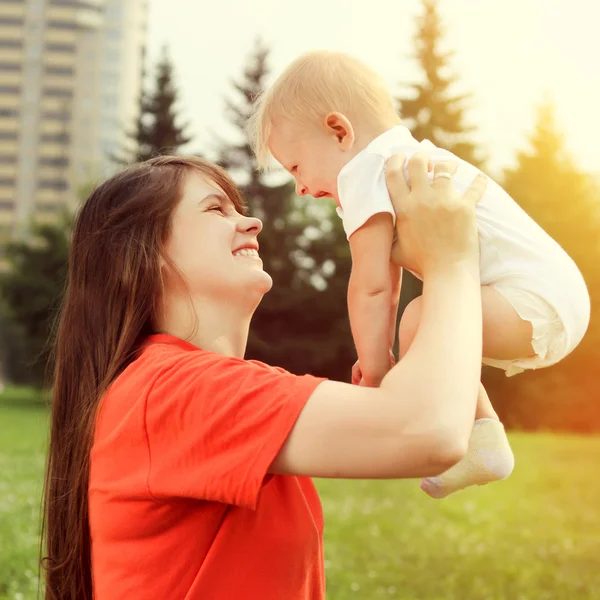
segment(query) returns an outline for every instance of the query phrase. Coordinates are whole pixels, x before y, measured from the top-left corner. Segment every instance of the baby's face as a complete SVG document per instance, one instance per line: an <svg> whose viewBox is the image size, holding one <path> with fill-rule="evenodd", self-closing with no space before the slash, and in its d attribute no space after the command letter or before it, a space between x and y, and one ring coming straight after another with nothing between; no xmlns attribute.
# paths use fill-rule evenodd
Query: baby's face
<svg viewBox="0 0 600 600"><path fill-rule="evenodd" d="M269 141L269 148L274 158L289 172L293 175L296 181L296 193L301 196L309 194L316 198L326 197L333 198L339 206L337 180L340 171L352 156L347 152L342 151L335 135L330 135L317 127L305 127L285 121L273 125Z"/></svg>

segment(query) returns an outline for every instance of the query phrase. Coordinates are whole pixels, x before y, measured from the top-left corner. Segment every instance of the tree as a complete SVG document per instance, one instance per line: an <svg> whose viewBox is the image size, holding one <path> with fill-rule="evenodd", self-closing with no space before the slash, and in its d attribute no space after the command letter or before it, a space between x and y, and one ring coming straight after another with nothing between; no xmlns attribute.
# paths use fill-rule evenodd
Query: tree
<svg viewBox="0 0 600 600"><path fill-rule="evenodd" d="M517 166L504 172L504 188L545 230L561 244L589 277L595 279L600 251L600 206L598 202L598 191L591 175L579 170L566 149L564 137L557 128L554 106L548 99L538 107L535 127L530 139L530 149L517 153Z"/></svg>
<svg viewBox="0 0 600 600"><path fill-rule="evenodd" d="M450 72L449 62L453 52L445 52L441 50L443 30L436 0L423 0L424 13L417 18L417 31L415 37L415 57L422 69L424 77L422 82L409 85L410 90L407 95L398 98L399 111L403 120L415 138L420 141L427 139L437 146L452 152L460 158L478 167L482 164L475 147L469 140L474 128L466 125L464 102L469 99L470 94L452 95L450 90L458 81L458 77ZM422 284L418 279L408 272L404 270L402 290L399 307L400 316L409 302L422 293Z"/></svg>
<svg viewBox="0 0 600 600"><path fill-rule="evenodd" d="M572 355L554 367L508 379L499 373L490 372L485 375L493 401L498 398L500 411L509 424L526 428L546 428L581 431L600 430L600 405L597 401L596 369L600 361L600 323L597 318L600 308L600 273L597 266L600 261L600 191L591 176L579 170L566 150L564 139L557 126L552 102L545 100L538 109L535 127L530 139L530 148L518 153L516 167L506 170L504 177L504 188L534 220L540 224L567 252L581 269L589 289L592 302L592 318L586 337Z"/></svg>
<svg viewBox="0 0 600 600"><path fill-rule="evenodd" d="M227 115L237 131L238 142L234 143L219 141L219 164L225 167L240 184L252 214L262 219L265 225L259 239L265 269L274 279L274 287L265 297L254 318L246 356L284 367L295 373L312 373L340 379L348 379L354 355L353 345L349 330L346 306L346 292L349 252L339 220L334 213L334 207L320 201L297 197L290 181L279 183L259 172L245 129L254 101L264 88L268 73L268 49L258 40L248 58L240 79L233 82L235 97L226 101Z"/></svg>
<svg viewBox="0 0 600 600"><path fill-rule="evenodd" d="M408 86L413 89L408 95L398 98L401 115L415 138L420 141L427 139L438 146L452 152L460 158L476 166L481 166L482 162L473 143L469 139L475 128L466 125L464 102L470 98L470 94L452 95L451 90L458 81L457 75L450 72L449 62L453 52L443 52L440 48L442 43L443 29L437 6L437 0L423 0L424 13L417 20L418 29L415 38L415 57L423 71L424 81Z"/></svg>
<svg viewBox="0 0 600 600"><path fill-rule="evenodd" d="M172 154L192 139L185 134L186 125L179 127L177 115L178 92L174 82L173 66L168 54L166 47L163 47L161 58L156 66L156 74L155 81L152 91L143 90L140 97L140 105L139 114L132 132L127 134L134 146L134 151L124 151L125 157L114 157L115 161L121 164L128 164L132 162L144 161L161 154Z"/></svg>
<svg viewBox="0 0 600 600"><path fill-rule="evenodd" d="M5 254L10 269L0 276L0 296L3 300L0 313L4 338L1 359L7 379L15 383L41 387L47 382L46 371L52 327L63 295L67 269L70 220L66 214L57 224L33 225L31 237L26 240L17 240L8 243Z"/></svg>

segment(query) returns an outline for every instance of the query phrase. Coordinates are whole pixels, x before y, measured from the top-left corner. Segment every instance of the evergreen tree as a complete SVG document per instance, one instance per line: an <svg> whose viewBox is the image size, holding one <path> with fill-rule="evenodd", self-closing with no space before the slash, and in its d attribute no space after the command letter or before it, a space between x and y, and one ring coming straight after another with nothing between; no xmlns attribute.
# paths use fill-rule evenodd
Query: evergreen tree
<svg viewBox="0 0 600 600"><path fill-rule="evenodd" d="M442 45L443 29L437 5L437 0L423 0L424 13L417 20L418 29L415 38L415 57L422 69L424 77L424 81L408 86L413 89L405 96L398 98L401 115L414 136L419 141L427 139L438 146L452 152L460 158L476 166L482 166L474 144L469 139L475 128L465 125L465 101L470 98L470 94L452 95L452 88L458 81L457 75L450 73L450 60L453 52L443 52L440 47Z"/></svg>
<svg viewBox="0 0 600 600"><path fill-rule="evenodd" d="M186 126L179 126L177 112L178 92L174 80L173 65L168 55L167 48L163 47L161 58L156 66L155 82L151 91L143 90L141 94L139 112L133 131L127 135L131 140L134 147L132 152L125 152L126 157L116 157L115 161L122 164L147 160L158 155L176 153L179 147L188 143L192 139L185 134Z"/></svg>
<svg viewBox="0 0 600 600"><path fill-rule="evenodd" d="M574 260L582 272L591 293L592 303L592 320L600 306L600 272L597 265L600 261L600 194L597 186L590 175L578 169L566 148L564 138L557 126L552 102L545 101L538 109L535 128L530 139L530 150L518 152L516 168L505 170L504 188L536 222L558 242ZM600 324L593 320L583 346L600 359Z"/></svg>
<svg viewBox="0 0 600 600"><path fill-rule="evenodd" d="M600 255L600 207L597 188L591 176L579 170L566 149L564 138L557 126L553 104L547 99L538 109L536 124L530 139L530 149L517 153L517 166L504 172L504 188L544 229L562 245L591 279L597 274L597 266Z"/></svg>
<svg viewBox="0 0 600 600"><path fill-rule="evenodd" d="M458 81L457 75L450 72L450 60L453 53L440 50L443 40L443 28L436 0L423 0L423 13L417 19L417 31L415 37L415 57L423 72L423 81L407 86L412 89L404 96L398 98L401 117L416 139L420 141L427 139L437 146L445 149L473 165L481 168L482 162L473 143L469 139L475 128L465 124L465 102L470 98L470 94L452 95L452 88ZM414 298L422 293L422 284L418 279L404 270L399 312L401 315L407 304Z"/></svg>
<svg viewBox="0 0 600 600"><path fill-rule="evenodd" d="M4 300L0 309L0 320L2 324L3 336L0 360L8 380L20 384L32 385L40 387L46 382L50 333L63 295L67 268L70 221L67 216L56 224L34 225L29 239L9 242L4 253L10 268L0 276L0 297Z"/></svg>
<svg viewBox="0 0 600 600"><path fill-rule="evenodd" d="M564 139L557 127L553 105L548 100L539 107L535 127L530 139L530 148L517 154L517 166L505 172L504 188L534 220L540 224L568 253L581 269L589 289L592 302L591 321L588 331L582 343L570 356L556 366L508 379L491 368L485 375L485 381L493 401L497 400L499 412L508 425L525 428L541 428L577 431L600 431L600 407L597 401L596 367L600 362L600 324L598 317L600 306L600 272L597 267L600 260L600 192L592 177L579 170L566 150Z"/></svg>
<svg viewBox="0 0 600 600"><path fill-rule="evenodd" d="M227 115L238 132L238 142L230 144L220 141L219 161L239 183L248 202L250 213L264 220L264 229L259 238L264 268L274 279L273 289L266 295L253 320L246 356L286 368L295 373L312 373L348 380L354 353L348 325L346 303L346 291L349 256L342 229L333 207L324 202L295 196L292 182L276 183L257 171L257 165L245 129L254 101L264 88L268 73L268 49L258 40L247 60L241 78L233 83L236 96L226 102Z"/></svg>

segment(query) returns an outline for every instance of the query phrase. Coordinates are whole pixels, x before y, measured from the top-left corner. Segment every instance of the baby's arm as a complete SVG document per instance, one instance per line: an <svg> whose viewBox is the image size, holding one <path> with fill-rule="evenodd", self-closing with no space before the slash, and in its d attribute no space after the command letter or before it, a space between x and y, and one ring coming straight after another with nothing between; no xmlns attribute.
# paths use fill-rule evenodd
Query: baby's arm
<svg viewBox="0 0 600 600"><path fill-rule="evenodd" d="M351 235L349 240L352 258L352 268L348 291L348 305L351 328L364 381L367 386L378 386L390 367L390 319L394 287L391 276L390 265L390 256L393 237L392 215L385 213L380 213L373 216L361 227Z"/></svg>

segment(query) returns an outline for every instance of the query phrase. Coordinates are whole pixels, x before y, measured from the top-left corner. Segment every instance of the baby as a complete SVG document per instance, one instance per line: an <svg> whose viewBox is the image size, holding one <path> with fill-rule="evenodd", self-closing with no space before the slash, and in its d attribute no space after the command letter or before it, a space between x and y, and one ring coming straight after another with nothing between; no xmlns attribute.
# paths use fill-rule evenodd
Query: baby
<svg viewBox="0 0 600 600"><path fill-rule="evenodd" d="M333 198L351 248L352 266L348 292L348 309L359 365L355 370L362 385L378 386L392 364L401 270L391 263L396 217L386 186L385 161L394 154L426 153L433 167L432 177L451 177L458 192L464 192L479 170L428 141L417 142L400 120L392 98L380 77L361 62L340 53L314 51L295 60L257 102L248 126L260 168L266 168L271 155L295 177L297 194ZM564 250L527 215L498 184L490 180L476 210L479 237L483 311L483 363L505 370L507 375L553 365L569 354L580 342L589 324L590 299L580 271ZM506 478L513 471L514 459L507 437L484 389L481 385L475 422L466 457L440 476L422 480L421 489L438 499L465 487ZM406 307L399 328L400 357L406 354L419 326L421 303L419 297ZM453 176L442 166L452 160L459 163ZM400 265L420 276L411 264Z"/></svg>

